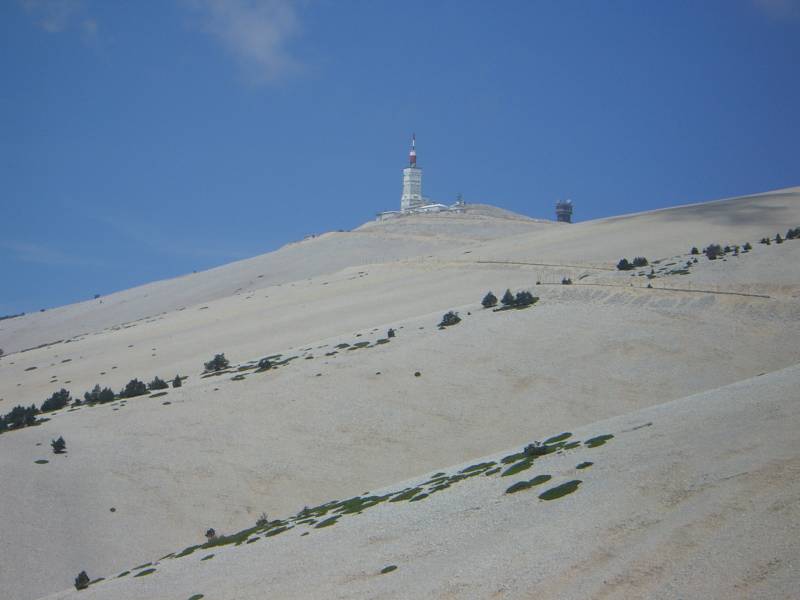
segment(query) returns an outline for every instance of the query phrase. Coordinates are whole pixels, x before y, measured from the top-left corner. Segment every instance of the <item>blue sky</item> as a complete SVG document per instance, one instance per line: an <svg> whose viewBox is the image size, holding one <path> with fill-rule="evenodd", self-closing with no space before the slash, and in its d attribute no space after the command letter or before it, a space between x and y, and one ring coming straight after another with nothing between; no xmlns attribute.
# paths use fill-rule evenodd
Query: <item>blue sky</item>
<svg viewBox="0 0 800 600"><path fill-rule="evenodd" d="M59 0L5 0L0 11L0 315L55 306L259 254L311 233L355 227L381 210L398 208L409 136L416 131L426 197L451 203L460 191L467 202L486 202L536 217L552 218L555 200L572 197L579 220L799 185L800 5L796 0L654 1L367 1Z"/></svg>

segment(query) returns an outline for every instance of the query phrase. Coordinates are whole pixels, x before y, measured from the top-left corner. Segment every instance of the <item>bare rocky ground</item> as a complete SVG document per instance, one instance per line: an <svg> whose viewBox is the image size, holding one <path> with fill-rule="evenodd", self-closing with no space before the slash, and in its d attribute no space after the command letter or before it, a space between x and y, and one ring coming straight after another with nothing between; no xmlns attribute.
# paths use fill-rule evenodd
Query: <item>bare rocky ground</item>
<svg viewBox="0 0 800 600"><path fill-rule="evenodd" d="M534 221L483 208L472 214L364 226L355 232L329 234L227 267L131 290L103 299L0 322L0 412L41 401L63 386L79 397L96 383L118 390L131 378L189 376L182 387L160 395L54 413L46 423L0 435L1 590L9 598L35 598L70 587L79 570L104 579L79 597L186 598L199 593L214 598L309 597L790 597L790 566L798 557L791 528L797 521L797 413L791 390L797 383L800 276L800 239L764 247L758 240L800 225L800 189L565 226ZM599 448L584 446L549 455L516 477L480 474L416 502L387 502L324 528L304 525L256 541L162 561L153 573L111 580L115 575L203 540L208 526L226 535L252 526L261 512L285 520L303 508L377 489L400 490L438 470L454 474L468 465L491 461L564 430L580 441L611 432L615 437ZM539 488L505 495L507 486L540 475L539 463L553 483L582 480L576 491L554 501L538 500ZM499 297L506 288L531 290L541 300L529 309L493 312L478 304L489 288ZM688 255L691 246L748 242L754 250L714 261ZM203 362L224 351L234 369L218 377L201 377ZM618 258L644 255L657 264L629 272L614 270ZM251 368L259 358L280 354L287 363L259 374ZM463 322L442 331L436 327L444 311L458 310ZM63 434L68 454L52 455L48 441Z"/></svg>

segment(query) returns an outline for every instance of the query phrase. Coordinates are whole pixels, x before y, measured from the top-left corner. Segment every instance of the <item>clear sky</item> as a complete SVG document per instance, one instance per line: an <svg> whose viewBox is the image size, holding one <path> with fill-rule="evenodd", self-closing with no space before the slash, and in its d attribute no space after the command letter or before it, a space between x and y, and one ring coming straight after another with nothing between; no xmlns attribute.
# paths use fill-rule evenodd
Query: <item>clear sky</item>
<svg viewBox="0 0 800 600"><path fill-rule="evenodd" d="M409 138L416 131L426 197L449 204L460 191L467 202L486 202L535 217L553 218L556 199L572 198L576 221L800 185L800 3L795 0L468 1L228 0L7 0L0 2L0 314L39 310L263 253L311 233L356 227L381 210L398 209Z"/></svg>

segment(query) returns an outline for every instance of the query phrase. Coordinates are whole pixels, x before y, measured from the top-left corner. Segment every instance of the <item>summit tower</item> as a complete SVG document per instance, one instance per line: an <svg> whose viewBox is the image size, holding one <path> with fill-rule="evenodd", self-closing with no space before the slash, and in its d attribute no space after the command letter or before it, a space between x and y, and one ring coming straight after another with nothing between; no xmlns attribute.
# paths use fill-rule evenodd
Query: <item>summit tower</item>
<svg viewBox="0 0 800 600"><path fill-rule="evenodd" d="M412 134L411 148L409 152L409 165L403 171L403 189L401 199L401 211L408 211L420 207L424 204L422 193L422 170L417 167L416 159L415 134Z"/></svg>

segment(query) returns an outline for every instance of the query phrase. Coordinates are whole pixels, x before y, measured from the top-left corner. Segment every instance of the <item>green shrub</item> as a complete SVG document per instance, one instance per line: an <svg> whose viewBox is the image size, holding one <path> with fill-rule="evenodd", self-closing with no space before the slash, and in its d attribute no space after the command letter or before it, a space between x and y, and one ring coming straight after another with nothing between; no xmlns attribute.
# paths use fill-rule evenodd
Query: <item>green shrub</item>
<svg viewBox="0 0 800 600"><path fill-rule="evenodd" d="M226 369L230 365L229 361L225 358L224 353L220 353L215 355L211 361L204 363L205 371L208 372L214 372Z"/></svg>
<svg viewBox="0 0 800 600"><path fill-rule="evenodd" d="M536 303L539 299L538 297L534 297L529 291L521 291L516 294L514 305L518 308L526 307Z"/></svg>
<svg viewBox="0 0 800 600"><path fill-rule="evenodd" d="M88 588L90 583L90 579L85 571L83 571L76 577L74 585L77 590L82 590Z"/></svg>
<svg viewBox="0 0 800 600"><path fill-rule="evenodd" d="M484 308L489 308L493 307L497 305L498 300L494 294L490 290L484 297L481 303Z"/></svg>
<svg viewBox="0 0 800 600"><path fill-rule="evenodd" d="M41 412L51 412L66 407L71 400L70 392L62 388L60 391L53 393L51 397L44 401L41 406Z"/></svg>
<svg viewBox="0 0 800 600"><path fill-rule="evenodd" d="M514 306L515 296L511 292L508 288L501 299L501 304L506 307Z"/></svg>
<svg viewBox="0 0 800 600"><path fill-rule="evenodd" d="M37 421L36 416L40 411L33 405L26 407L17 404L10 412L5 415L4 421L8 429L9 428L19 428L34 425Z"/></svg>
<svg viewBox="0 0 800 600"><path fill-rule="evenodd" d="M63 454L66 450L66 444L63 436L62 436L55 440L51 440L51 444L53 453L58 454Z"/></svg>
<svg viewBox="0 0 800 600"><path fill-rule="evenodd" d="M173 388L177 388L182 386L182 382L180 376L176 374L176 375L172 382L172 386Z"/></svg>
<svg viewBox="0 0 800 600"><path fill-rule="evenodd" d="M634 258L632 263L633 267L641 267L646 266L649 264L647 259L646 258L641 256L638 256Z"/></svg>
<svg viewBox="0 0 800 600"><path fill-rule="evenodd" d="M572 278L564 277L566 278L562 278L561 284L564 285L570 285L573 283L571 279Z"/></svg>
<svg viewBox="0 0 800 600"><path fill-rule="evenodd" d="M691 249L690 254L694 255L698 255L699 253L698 247L694 246Z"/></svg>
<svg viewBox="0 0 800 600"><path fill-rule="evenodd" d="M102 403L106 403L114 400L115 396L114 392L109 388L103 388L101 389L99 385L95 385L92 390L84 394L84 400L87 404Z"/></svg>
<svg viewBox="0 0 800 600"><path fill-rule="evenodd" d="M704 253L709 260L715 260L720 256L724 254L722 247L718 244L711 244L704 249Z"/></svg>
<svg viewBox="0 0 800 600"><path fill-rule="evenodd" d="M119 394L119 398L129 398L147 394L148 390L146 384L135 378L127 383L125 387Z"/></svg>
<svg viewBox="0 0 800 600"><path fill-rule="evenodd" d="M162 380L157 376L147 385L150 390L157 390L166 389L170 386L166 382Z"/></svg>
<svg viewBox="0 0 800 600"><path fill-rule="evenodd" d="M625 258L622 258L617 264L617 269L623 271L625 271L633 269L633 265Z"/></svg>
<svg viewBox="0 0 800 600"><path fill-rule="evenodd" d="M442 319L438 326L441 328L451 326L456 324L460 322L461 320L457 312L449 311L443 315Z"/></svg>
<svg viewBox="0 0 800 600"><path fill-rule="evenodd" d="M779 232L777 235L776 233L775 241L777 244L781 244L784 241Z"/></svg>

